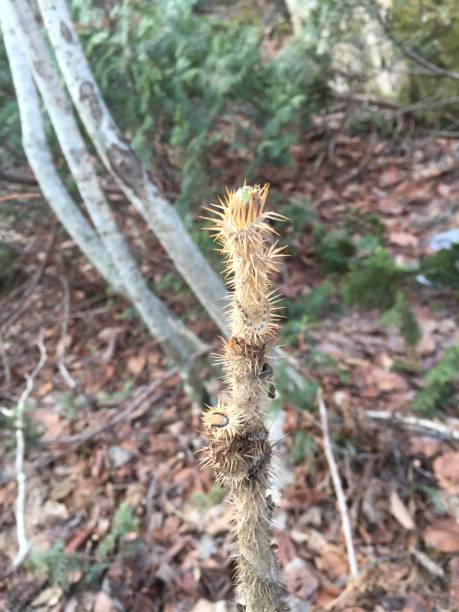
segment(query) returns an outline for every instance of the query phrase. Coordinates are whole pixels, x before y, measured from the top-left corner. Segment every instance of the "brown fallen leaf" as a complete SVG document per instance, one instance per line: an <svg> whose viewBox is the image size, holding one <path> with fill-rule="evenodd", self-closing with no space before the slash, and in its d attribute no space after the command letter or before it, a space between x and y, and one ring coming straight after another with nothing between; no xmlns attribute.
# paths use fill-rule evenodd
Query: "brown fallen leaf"
<svg viewBox="0 0 459 612"><path fill-rule="evenodd" d="M45 441L51 440L60 436L67 430L67 424L65 420L61 420L60 416L54 408L49 408L38 408L30 413L31 418L38 426L40 432L43 432L42 436L42 440Z"/></svg>
<svg viewBox="0 0 459 612"><path fill-rule="evenodd" d="M419 242L417 237L416 237L411 234L404 232L390 232L388 235L389 241L393 244L404 247L409 247L416 248Z"/></svg>
<svg viewBox="0 0 459 612"><path fill-rule="evenodd" d="M311 566L305 561L299 557L296 557L286 564L284 572L285 576L286 587L289 593L297 596L302 599L309 600L316 592L319 586L319 582L315 575Z"/></svg>
<svg viewBox="0 0 459 612"><path fill-rule="evenodd" d="M75 482L71 478L67 478L62 480L57 481L52 487L49 494L50 498L56 501L60 501L64 499L74 490L75 486Z"/></svg>
<svg viewBox="0 0 459 612"><path fill-rule="evenodd" d="M424 530L422 536L426 545L444 553L455 553L459 552L459 524L455 521L451 519L438 519L426 528Z"/></svg>
<svg viewBox="0 0 459 612"><path fill-rule="evenodd" d="M101 591L97 595L94 604L93 612L116 612L117 608L115 603L107 594Z"/></svg>
<svg viewBox="0 0 459 612"><path fill-rule="evenodd" d="M399 496L396 490L392 489L390 496L390 512L402 526L407 530L411 530L415 529L415 524L411 515L408 509L404 503Z"/></svg>
<svg viewBox="0 0 459 612"><path fill-rule="evenodd" d="M376 396L380 392L388 392L407 389L407 383L403 377L396 373L385 370L385 369L369 364L362 369L362 386L367 387L367 396Z"/></svg>
<svg viewBox="0 0 459 612"><path fill-rule="evenodd" d="M400 182L402 178L398 169L394 166L389 168L384 172L380 176L378 182L379 186L383 188L389 187L394 185Z"/></svg>
<svg viewBox="0 0 459 612"><path fill-rule="evenodd" d="M412 455L423 454L426 458L431 458L438 454L442 448L442 441L426 436L412 436L409 441L410 447L410 454Z"/></svg>
<svg viewBox="0 0 459 612"><path fill-rule="evenodd" d="M384 213L392 215L400 215L403 211L403 201L397 193L392 193L379 199L377 204L379 209Z"/></svg>
<svg viewBox="0 0 459 612"><path fill-rule="evenodd" d="M137 376L143 371L146 364L147 359L145 354L141 353L141 354L130 357L127 363L127 368L132 375Z"/></svg>
<svg viewBox="0 0 459 612"><path fill-rule="evenodd" d="M36 393L37 396L41 398L42 397L46 396L53 388L53 384L51 381L47 381L38 386Z"/></svg>
<svg viewBox="0 0 459 612"><path fill-rule="evenodd" d="M90 523L77 531L73 534L66 543L65 548L65 552L68 554L72 553L80 549L91 536L95 529L96 525L94 521L91 521Z"/></svg>
<svg viewBox="0 0 459 612"><path fill-rule="evenodd" d="M39 593L31 603L31 608L38 608L42 606L52 607L58 604L64 592L57 586L52 586L46 588Z"/></svg>
<svg viewBox="0 0 459 612"><path fill-rule="evenodd" d="M433 469L436 477L441 487L453 495L459 494L459 452L455 451L450 451L444 453L435 459L433 463Z"/></svg>
<svg viewBox="0 0 459 612"><path fill-rule="evenodd" d="M422 334L421 338L417 346L417 353L421 356L425 356L431 354L435 351L437 347L437 343L434 334L438 326L437 321L430 319L423 319L420 317L418 317L419 324Z"/></svg>
<svg viewBox="0 0 459 612"><path fill-rule="evenodd" d="M332 580L336 580L348 574L349 570L347 561L341 549L330 544L321 554L316 563L317 567L328 575Z"/></svg>

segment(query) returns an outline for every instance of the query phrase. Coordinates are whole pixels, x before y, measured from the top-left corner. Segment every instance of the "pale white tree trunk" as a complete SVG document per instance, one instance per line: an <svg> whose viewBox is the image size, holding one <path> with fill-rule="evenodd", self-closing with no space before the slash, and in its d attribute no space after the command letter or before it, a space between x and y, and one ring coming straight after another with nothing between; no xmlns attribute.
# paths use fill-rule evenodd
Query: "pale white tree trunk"
<svg viewBox="0 0 459 612"><path fill-rule="evenodd" d="M66 4L65 0L37 0L57 60L71 97L87 131L107 169L111 172L130 201L145 219L173 261L177 269L192 289L199 300L222 330L226 327L222 306L226 292L222 283L191 238L176 211L159 192L139 158L123 137L105 104L81 46ZM24 0L20 0L17 4L24 4ZM29 34L29 45L33 43Z"/></svg>
<svg viewBox="0 0 459 612"><path fill-rule="evenodd" d="M65 0L37 0L54 51L67 87L85 128L104 163L136 209L145 219L173 261L176 267L209 314L224 333L228 335L228 327L224 313L227 293L221 280L208 263L189 235L176 211L157 189L139 158L123 137L103 99L88 63L75 29ZM288 364L285 371L288 377L294 381L302 377ZM274 353L282 359L286 355L278 347ZM28 0L15 0L21 5Z"/></svg>
<svg viewBox="0 0 459 612"><path fill-rule="evenodd" d="M4 10L1 17L1 23L3 38L19 107L23 147L29 162L44 195L60 222L91 263L115 290L122 292L123 288L117 275L115 268L98 236L77 207L70 196L54 165L45 134L38 94L12 22L12 13Z"/></svg>
<svg viewBox="0 0 459 612"><path fill-rule="evenodd" d="M114 265L99 237L80 211L69 194L55 167L45 133L39 98L31 73L12 23L12 12L3 11L0 23L19 107L23 146L28 160L43 193L53 211L70 236L107 283L123 296L129 298ZM179 320L170 316L172 325L192 352L202 352L205 344Z"/></svg>
<svg viewBox="0 0 459 612"><path fill-rule="evenodd" d="M198 399L200 385L198 377L194 373L189 351L176 332L170 314L165 306L149 289L128 248L124 238L117 226L93 168L91 160L54 66L31 7L28 3L18 0L14 4L9 0L1 0L0 6L5 14L11 15L15 32L22 42L22 46L48 112L60 145L87 209L125 289L152 334L163 346L168 354L179 367L186 384L188 393Z"/></svg>

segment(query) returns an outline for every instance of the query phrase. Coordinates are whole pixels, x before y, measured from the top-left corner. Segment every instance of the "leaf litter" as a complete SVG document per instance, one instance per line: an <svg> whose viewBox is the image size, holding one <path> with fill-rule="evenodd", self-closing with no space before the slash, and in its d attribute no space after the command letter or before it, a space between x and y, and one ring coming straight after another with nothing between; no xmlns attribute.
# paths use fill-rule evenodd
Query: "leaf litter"
<svg viewBox="0 0 459 612"><path fill-rule="evenodd" d="M175 377L165 381L157 398L147 398L137 414L81 443L67 444L58 441L101 427L129 401L136 389L160 378L167 367L155 342L146 334L121 298L106 297L103 285L67 238L59 238L40 282L31 296L29 311L4 331L11 379L3 399L10 407L21 390L22 379L33 365L29 347L43 327L50 359L38 379L29 411L30 427L27 467L30 475L28 497L29 536L36 552L49 554L60 541L64 552L55 555L62 584L55 583L48 566L44 574L28 565L9 575L8 568L15 549L13 512L16 492L10 452L2 453L0 499L0 567L3 575L0 602L5 610L110 612L116 610L220 612L231 609L234 548L224 491L216 488L209 473L200 470L196 454L205 442L200 433L200 412L184 396ZM407 299L415 311L422 333L414 361L398 332L381 325L379 312L342 306L319 320L310 322L291 351L310 380L320 382L332 408L332 437L345 488L362 575L355 584L349 582L346 552L328 469L321 450L321 432L314 414L284 396L284 440L280 451L291 466L292 481L285 485L277 512L278 553L292 600L298 609L395 610L411 611L459 609L458 528L459 452L450 443L373 424L365 415L370 409L409 414L411 401L423 384L421 372L434 367L446 347L459 340L456 303L446 290L407 289ZM450 206L459 196L454 170L433 171L430 159L448 158L450 142L438 139L413 160L390 150L383 141L363 172L355 179L352 170L367 153L364 137L337 137L333 159L315 166L311 161L321 143L306 142L296 147L294 169L267 177L280 196L309 198L320 220L330 230L345 222L346 212L352 208L361 216L377 212L385 232L385 246L397 261L413 262L430 253L429 243L436 234L456 229ZM302 299L324 279L324 272L314 257L314 243L310 235L292 236L296 251L286 264L279 286L292 300ZM58 251L73 263L65 269L71 293L70 317L66 339L67 366L84 391L83 399L69 389L58 373L55 352L61 341ZM190 323L205 341L212 341L217 331L200 309ZM40 223L31 219L19 219L18 234L26 238L44 233L51 216ZM34 273L40 254L39 244L21 262L26 274ZM162 263L154 269L155 276L169 273L169 265L157 243L148 245ZM130 510L120 527L119 509L125 502ZM3 430L1 441L7 450L11 433ZM141 253L146 247L134 233L135 246ZM169 302L183 314L185 303ZM322 361L315 367L311 346ZM186 307L197 308L190 296Z"/></svg>

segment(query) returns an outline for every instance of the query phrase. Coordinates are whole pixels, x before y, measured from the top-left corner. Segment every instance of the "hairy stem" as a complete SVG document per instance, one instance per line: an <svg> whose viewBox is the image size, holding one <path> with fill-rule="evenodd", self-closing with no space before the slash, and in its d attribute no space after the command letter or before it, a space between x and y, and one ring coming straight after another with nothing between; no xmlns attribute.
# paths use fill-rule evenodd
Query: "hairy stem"
<svg viewBox="0 0 459 612"><path fill-rule="evenodd" d="M279 573L278 563L272 548L271 520L273 503L269 493L272 447L263 419L267 396L274 397L272 377L273 371L268 359L268 354L275 341L277 330L275 301L270 284L270 277L278 268L281 248L268 242L273 231L267 220L279 217L264 210L268 187L245 187L234 193L229 193L226 200L210 209L214 214L212 229L226 259L229 284L232 290L230 306L231 336L225 343L222 358L228 394L206 412L203 419L210 442L204 464L214 467L218 481L229 487L233 510L233 518L239 549L237 578L241 596L247 612L278 612L286 609L283 599L283 588Z"/></svg>

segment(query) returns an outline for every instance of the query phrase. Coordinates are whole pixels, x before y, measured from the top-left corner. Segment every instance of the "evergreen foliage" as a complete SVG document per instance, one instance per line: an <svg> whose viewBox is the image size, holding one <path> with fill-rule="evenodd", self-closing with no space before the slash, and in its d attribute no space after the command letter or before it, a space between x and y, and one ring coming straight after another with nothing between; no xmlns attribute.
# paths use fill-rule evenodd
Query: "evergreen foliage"
<svg viewBox="0 0 459 612"><path fill-rule="evenodd" d="M378 247L371 255L362 262L352 262L350 271L343 284L343 295L346 303L350 305L360 305L368 308L381 309L392 308L396 301L397 290L400 285L400 271L390 255L385 249Z"/></svg>
<svg viewBox="0 0 459 612"><path fill-rule="evenodd" d="M32 569L38 572L48 574L50 581L64 590L67 590L69 585L69 573L74 570L80 569L81 565L76 555L65 553L65 545L63 541L57 541L50 549L46 551L35 554L31 557L29 564Z"/></svg>
<svg viewBox="0 0 459 612"><path fill-rule="evenodd" d="M111 8L103 9L93 1L74 0L73 5L84 47L106 100L122 129L130 134L134 146L147 162L153 162L159 169L166 164L173 169L173 178L179 189L179 205L184 211L190 202L201 202L208 196L213 154L225 146L229 155L251 161L245 175L248 179L264 161L289 162L289 148L309 126L311 114L319 110L327 93L327 69L331 60L327 52L319 56L312 40L309 45L299 39L285 44L277 54L267 54L263 49L263 29L258 13L228 16L201 10L201 3L195 0L143 0L133 3L117 3Z"/></svg>
<svg viewBox="0 0 459 612"><path fill-rule="evenodd" d="M349 233L345 230L334 230L330 231L320 224L315 231L316 257L327 273L342 273L347 271L349 267L349 261L357 252L356 246Z"/></svg>
<svg viewBox="0 0 459 612"><path fill-rule="evenodd" d="M420 271L434 287L447 287L455 289L459 289L459 245L456 244L447 249L442 249L435 253L423 259L420 266Z"/></svg>
<svg viewBox="0 0 459 612"><path fill-rule="evenodd" d="M414 348L421 338L421 331L416 318L413 312L410 308L407 302L406 297L403 291L399 290L396 294L395 304L383 314L381 321L383 325L398 327L408 346Z"/></svg>
<svg viewBox="0 0 459 612"><path fill-rule="evenodd" d="M51 582L57 585L65 591L69 589L69 573L75 570L81 571L84 575L84 582L90 585L97 583L103 574L114 560L117 554L124 557L133 556L136 546L131 543L126 543L124 539L128 533L137 532L137 522L132 513L132 508L124 501L117 510L113 518L111 530L99 544L94 555L82 555L78 553L66 553L64 541L58 541L48 550L32 555L29 562L31 569L47 574Z"/></svg>
<svg viewBox="0 0 459 612"><path fill-rule="evenodd" d="M450 400L454 394L454 384L458 382L459 364L459 345L453 345L447 349L439 362L427 374L425 378L425 388L421 391L417 393L412 405L413 410L421 412L426 414L430 414L441 408L442 404Z"/></svg>

